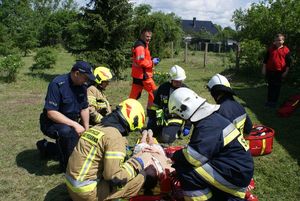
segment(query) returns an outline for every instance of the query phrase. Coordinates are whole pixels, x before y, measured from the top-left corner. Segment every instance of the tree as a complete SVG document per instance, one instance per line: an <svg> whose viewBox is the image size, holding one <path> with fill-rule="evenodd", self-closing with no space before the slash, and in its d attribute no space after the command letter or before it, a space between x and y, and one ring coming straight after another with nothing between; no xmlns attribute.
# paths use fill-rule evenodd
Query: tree
<svg viewBox="0 0 300 201"><path fill-rule="evenodd" d="M36 34L35 27L33 23L33 17L32 19L33 13L31 7L31 1L29 0L17 1L19 0L3 0L0 8L0 20L3 24L7 32L8 36L8 40L13 42L13 46L18 47L23 53L25 56L29 51L29 50L36 46Z"/></svg>
<svg viewBox="0 0 300 201"><path fill-rule="evenodd" d="M60 44L58 43L64 44L65 36L64 36L67 31L67 29L68 25L76 20L77 12L74 10L72 10L61 9L52 13L51 13L46 21L39 34L39 39L41 47L42 46L46 46Z"/></svg>
<svg viewBox="0 0 300 201"><path fill-rule="evenodd" d="M113 0L91 0L89 6L84 8L82 11L82 15L79 15L79 19L68 26L67 46L69 51L71 51L79 57L84 58L98 65L105 65L111 69L118 78L123 68L129 67L130 49L129 43L132 33L132 5L126 0L121 0L117 1ZM72 41L69 39L74 39L77 41Z"/></svg>
<svg viewBox="0 0 300 201"><path fill-rule="evenodd" d="M169 43L172 42L175 44L175 48L179 48L182 37L181 21L179 17L178 17L173 13L167 14L160 12L156 12L150 13L152 7L146 4L142 4L134 9L134 16L133 20L135 25L134 31L136 38L138 38L142 29L146 27L151 29L153 32L153 38L150 44L150 48L151 50L152 56L165 57L171 56L168 53Z"/></svg>
<svg viewBox="0 0 300 201"><path fill-rule="evenodd" d="M259 3L255 3L247 10L242 10L240 9L235 11L232 19L235 24L238 31L238 35L241 41L248 40L257 40L265 46L269 46L272 42L276 33L282 33L287 36L285 42L291 50L294 58L294 61L299 62L300 52L300 1L294 0L266 0ZM293 74L300 74L300 71L295 68L290 68L299 73L294 72Z"/></svg>

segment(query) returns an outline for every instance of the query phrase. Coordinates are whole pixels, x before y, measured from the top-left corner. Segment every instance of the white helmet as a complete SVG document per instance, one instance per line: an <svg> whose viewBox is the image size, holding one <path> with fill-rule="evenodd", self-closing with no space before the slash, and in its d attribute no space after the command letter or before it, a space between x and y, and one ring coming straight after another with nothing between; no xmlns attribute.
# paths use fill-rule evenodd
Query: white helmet
<svg viewBox="0 0 300 201"><path fill-rule="evenodd" d="M235 94L231 88L230 84L226 77L222 75L218 74L216 74L211 78L207 84L207 88L211 91L221 91L228 92L234 95L236 95Z"/></svg>
<svg viewBox="0 0 300 201"><path fill-rule="evenodd" d="M182 81L186 79L186 75L184 69L181 67L177 65L174 65L170 70L169 74L171 78L171 80L173 80Z"/></svg>
<svg viewBox="0 0 300 201"><path fill-rule="evenodd" d="M207 103L205 99L199 96L193 91L190 89L183 87L177 89L170 95L168 107L170 113L172 113L176 114L185 120L190 119L191 122L195 122L200 120L208 116L219 109L220 105L214 105Z"/></svg>

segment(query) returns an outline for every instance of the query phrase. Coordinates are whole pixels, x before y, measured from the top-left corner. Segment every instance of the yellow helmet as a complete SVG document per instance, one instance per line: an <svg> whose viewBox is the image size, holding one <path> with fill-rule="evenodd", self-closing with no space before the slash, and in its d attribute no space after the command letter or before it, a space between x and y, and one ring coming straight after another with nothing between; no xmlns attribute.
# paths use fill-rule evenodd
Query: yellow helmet
<svg viewBox="0 0 300 201"><path fill-rule="evenodd" d="M102 67L96 67L94 71L94 76L96 77L95 81L97 84L101 84L103 80L104 81L108 81L112 79L112 75L110 69L100 66Z"/></svg>
<svg viewBox="0 0 300 201"><path fill-rule="evenodd" d="M140 129L144 126L145 120L145 113L143 108L141 104L137 100L133 99L127 99L119 104L118 107L118 112L125 122L127 122L128 126L130 129L132 131Z"/></svg>

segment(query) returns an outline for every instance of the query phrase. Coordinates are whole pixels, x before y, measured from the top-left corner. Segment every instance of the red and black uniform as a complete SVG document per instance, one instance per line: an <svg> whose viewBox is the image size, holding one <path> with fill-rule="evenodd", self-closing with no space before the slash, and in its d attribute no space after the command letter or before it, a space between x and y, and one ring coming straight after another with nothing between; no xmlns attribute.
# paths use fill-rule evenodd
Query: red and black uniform
<svg viewBox="0 0 300 201"><path fill-rule="evenodd" d="M135 42L135 43L132 49L132 70L131 75L133 78L132 88L130 93L129 98L138 99L140 98L142 90L145 89L148 93L148 106L151 106L153 102L154 98L153 92L156 88L156 86L152 77L153 77L153 68L154 64L153 64L149 49L148 48L148 44L144 41L140 39Z"/></svg>
<svg viewBox="0 0 300 201"><path fill-rule="evenodd" d="M270 103L276 104L278 100L279 97L282 80L282 75L286 70L287 67L290 67L291 61L291 56L288 47L284 46L277 48L274 44L273 46L269 48L263 62L266 66L266 77L268 84L268 91L267 102Z"/></svg>

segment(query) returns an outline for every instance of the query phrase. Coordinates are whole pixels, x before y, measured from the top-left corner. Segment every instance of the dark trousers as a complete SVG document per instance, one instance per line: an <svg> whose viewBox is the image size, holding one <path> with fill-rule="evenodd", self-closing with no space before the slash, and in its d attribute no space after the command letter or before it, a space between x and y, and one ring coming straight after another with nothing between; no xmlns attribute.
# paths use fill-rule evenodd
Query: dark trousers
<svg viewBox="0 0 300 201"><path fill-rule="evenodd" d="M272 103L276 104L278 101L280 93L280 91L282 83L282 72L278 71L267 71L266 76L267 81L268 85L267 101L268 103Z"/></svg>
<svg viewBox="0 0 300 201"><path fill-rule="evenodd" d="M245 199L239 198L225 192L218 189L212 185L208 184L206 181L199 177L192 167L188 166L176 166L175 162L176 175L180 182L182 190L185 191L194 191L203 190L208 188L211 192L213 196L207 201L245 201ZM188 173L189 174L185 174L185 172L193 172L193 175Z"/></svg>
<svg viewBox="0 0 300 201"><path fill-rule="evenodd" d="M148 129L152 129L153 133L153 136L156 137L159 143L173 143L176 139L176 134L180 134L181 130L181 125L177 124L171 124L167 126L158 126L156 123L156 118L155 120L151 120L149 119L147 126Z"/></svg>
<svg viewBox="0 0 300 201"><path fill-rule="evenodd" d="M47 154L48 153L58 153L59 155L60 165L65 169L67 165L69 156L70 156L74 148L77 144L79 139L79 137L74 128L64 124L60 124L54 123L49 120L45 120L45 119L42 114L40 120L40 126L42 133L51 138L56 140L56 146L54 146L49 141L46 147ZM52 150L56 148L59 150Z"/></svg>

